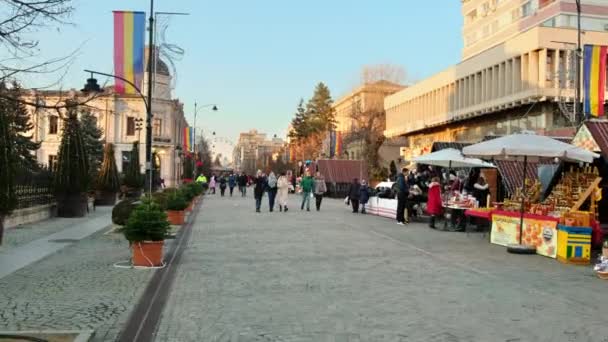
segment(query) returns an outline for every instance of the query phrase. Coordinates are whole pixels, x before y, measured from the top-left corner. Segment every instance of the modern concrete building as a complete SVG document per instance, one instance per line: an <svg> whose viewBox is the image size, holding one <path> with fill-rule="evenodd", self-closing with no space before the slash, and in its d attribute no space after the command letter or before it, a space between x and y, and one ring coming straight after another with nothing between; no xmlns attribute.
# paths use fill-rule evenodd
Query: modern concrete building
<svg viewBox="0 0 608 342"><path fill-rule="evenodd" d="M129 162L133 142L140 141L140 160L143 173L145 169L146 108L143 100L137 95L114 95L111 86L104 90L104 94L97 96L81 109L90 111L97 119L98 126L103 132L102 139L115 145L115 156L119 172L125 170ZM178 147L182 146L184 129L188 124L184 116L183 104L171 96L171 77L167 64L158 58L154 78L153 99L153 148L157 158L153 162L158 169L167 186L177 185L181 178L182 164ZM41 164L52 165L57 159L57 153L61 138L62 121L56 111L30 107L34 127L32 134L33 140L42 143L35 156ZM30 102L38 101L39 103L54 104L76 97L81 101L85 100L84 95L75 90L67 91L43 91L31 90L28 96ZM143 91L144 95L148 86L147 76L144 80Z"/></svg>
<svg viewBox="0 0 608 342"><path fill-rule="evenodd" d="M284 140L275 136L268 140L266 133L259 133L257 130L253 129L248 132L240 133L238 141L233 150L233 162L234 170L240 172L245 172L249 174L253 174L259 169L265 169L271 160L276 160L284 157L284 150L286 145Z"/></svg>
<svg viewBox="0 0 608 342"><path fill-rule="evenodd" d="M350 133L357 129L357 119L366 113L373 112L382 114L384 111L384 100L386 96L393 94L405 88L405 86L386 81L380 81L372 83L365 84L358 87L336 101L333 106L337 122L336 127L336 131L340 133L344 139ZM362 140L357 140L343 146L343 154L337 157L343 159L363 159L363 146ZM390 148L391 142L387 142L387 149L383 149L385 159L392 159L390 151L394 153L396 159L398 156L399 147ZM384 116L379 120L384 122Z"/></svg>
<svg viewBox="0 0 608 342"><path fill-rule="evenodd" d="M462 0L462 13L464 17L463 37L464 45L461 62L385 99L385 107L387 119L385 135L389 137L405 136L408 144L403 150L406 158L420 154L435 141L452 141L475 142L490 134L504 134L525 130L547 131L571 127L576 59L574 53L577 41L576 18L576 5L574 0ZM607 45L608 40L608 2L601 0L582 0L582 12L583 44Z"/></svg>

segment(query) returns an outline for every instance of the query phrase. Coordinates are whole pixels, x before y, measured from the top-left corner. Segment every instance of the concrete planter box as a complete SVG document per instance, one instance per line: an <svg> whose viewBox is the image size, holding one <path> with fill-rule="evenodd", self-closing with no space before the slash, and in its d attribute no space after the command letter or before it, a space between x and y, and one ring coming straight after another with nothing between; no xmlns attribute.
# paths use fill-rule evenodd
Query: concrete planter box
<svg viewBox="0 0 608 342"><path fill-rule="evenodd" d="M45 205L41 205L23 209L16 210L9 216L5 217L5 228L13 228L21 225L33 223L40 221L46 220L56 216L56 203Z"/></svg>

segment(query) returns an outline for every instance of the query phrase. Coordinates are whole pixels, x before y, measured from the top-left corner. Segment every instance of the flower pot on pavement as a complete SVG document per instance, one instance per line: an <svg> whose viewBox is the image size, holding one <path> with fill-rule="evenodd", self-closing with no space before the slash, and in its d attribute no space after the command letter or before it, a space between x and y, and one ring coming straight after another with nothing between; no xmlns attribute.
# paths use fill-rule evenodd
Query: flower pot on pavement
<svg viewBox="0 0 608 342"><path fill-rule="evenodd" d="M141 242L135 242L131 245L132 251L132 262L133 266L153 267L162 266L163 264L163 251L164 241L143 241Z"/></svg>
<svg viewBox="0 0 608 342"><path fill-rule="evenodd" d="M184 224L185 220L185 211L183 210L166 210L168 221L171 225L180 225Z"/></svg>

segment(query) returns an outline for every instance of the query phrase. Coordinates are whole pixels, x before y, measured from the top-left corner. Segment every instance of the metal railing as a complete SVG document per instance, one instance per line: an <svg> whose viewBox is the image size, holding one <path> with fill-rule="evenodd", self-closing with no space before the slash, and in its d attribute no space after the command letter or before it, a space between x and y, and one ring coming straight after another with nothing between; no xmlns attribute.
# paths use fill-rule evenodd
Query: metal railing
<svg viewBox="0 0 608 342"><path fill-rule="evenodd" d="M33 170L23 167L19 167L15 180L15 188L17 199L17 209L29 208L35 206L49 204L53 202L55 198L53 193L52 184L52 172L49 170L44 168L37 170Z"/></svg>

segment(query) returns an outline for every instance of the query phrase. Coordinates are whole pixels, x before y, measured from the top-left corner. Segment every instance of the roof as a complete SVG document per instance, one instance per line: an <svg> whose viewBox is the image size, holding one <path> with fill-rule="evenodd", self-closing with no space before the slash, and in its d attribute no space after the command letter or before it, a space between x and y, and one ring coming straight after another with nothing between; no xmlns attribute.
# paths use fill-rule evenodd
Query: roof
<svg viewBox="0 0 608 342"><path fill-rule="evenodd" d="M585 125L591 134L597 145L600 149L602 156L606 159L608 159L608 121L603 120L601 121L589 121L585 122Z"/></svg>
<svg viewBox="0 0 608 342"><path fill-rule="evenodd" d="M515 161L503 161L499 160L494 162L502 177L503 184L509 193L514 194L516 189L521 189L523 182L523 162ZM526 178L533 180L538 180L538 167L539 163L532 162L528 162L526 169Z"/></svg>
<svg viewBox="0 0 608 342"><path fill-rule="evenodd" d="M461 150L465 147L470 145L470 143L452 142L434 142L432 146L431 152L435 152L437 151L446 149L451 148L459 150Z"/></svg>
<svg viewBox="0 0 608 342"><path fill-rule="evenodd" d="M318 170L325 178L327 182L334 183L348 183L352 182L354 178L363 179L368 179L368 175L367 166L365 162L361 160L317 160Z"/></svg>
<svg viewBox="0 0 608 342"><path fill-rule="evenodd" d="M572 141L573 137L569 137L547 136L550 138L557 140L561 142L570 144ZM487 135L489 136L485 136L482 141L487 141L499 138L505 136L503 135Z"/></svg>

